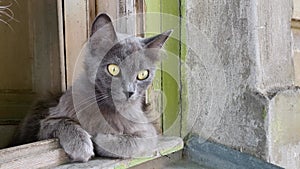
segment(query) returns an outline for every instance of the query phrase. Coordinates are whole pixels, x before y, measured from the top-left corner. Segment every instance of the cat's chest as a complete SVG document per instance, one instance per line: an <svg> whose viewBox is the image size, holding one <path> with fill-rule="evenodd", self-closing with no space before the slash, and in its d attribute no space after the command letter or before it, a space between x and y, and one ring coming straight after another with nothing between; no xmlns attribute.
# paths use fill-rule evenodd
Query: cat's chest
<svg viewBox="0 0 300 169"><path fill-rule="evenodd" d="M131 134L143 129L145 126L147 120L142 111L143 110L137 109L126 109L128 110L124 110L121 112L102 112L104 119L108 126L107 128L104 128L105 132L111 133L122 134Z"/></svg>
<svg viewBox="0 0 300 169"><path fill-rule="evenodd" d="M147 126L148 126L147 119L141 109L135 108L129 108L122 111L123 112L113 111L106 107L100 109L95 106L91 106L84 111L80 113L80 116L78 116L78 119L83 128L87 130L91 135L96 135L97 133L110 134L132 134L141 131L146 130Z"/></svg>

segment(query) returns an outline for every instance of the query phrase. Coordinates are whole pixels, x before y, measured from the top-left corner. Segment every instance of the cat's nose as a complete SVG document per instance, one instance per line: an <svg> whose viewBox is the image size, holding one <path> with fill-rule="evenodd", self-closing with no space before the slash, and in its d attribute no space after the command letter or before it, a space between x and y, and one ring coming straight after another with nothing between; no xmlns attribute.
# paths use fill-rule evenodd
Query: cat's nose
<svg viewBox="0 0 300 169"><path fill-rule="evenodd" d="M126 97L129 98L135 93L131 91L123 91Z"/></svg>

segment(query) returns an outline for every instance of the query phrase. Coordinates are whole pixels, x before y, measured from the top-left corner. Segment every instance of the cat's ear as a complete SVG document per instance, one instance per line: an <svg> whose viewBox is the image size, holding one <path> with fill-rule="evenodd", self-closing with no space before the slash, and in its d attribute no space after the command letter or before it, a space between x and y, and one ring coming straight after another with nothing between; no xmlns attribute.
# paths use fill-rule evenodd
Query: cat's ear
<svg viewBox="0 0 300 169"><path fill-rule="evenodd" d="M148 38L143 39L142 42L146 51L146 56L153 62L157 62L161 60L162 58L162 57L159 53L159 52L162 47L173 31L174 30L169 30L165 32L155 36Z"/></svg>
<svg viewBox="0 0 300 169"><path fill-rule="evenodd" d="M145 48L153 48L160 49L164 44L169 37L173 31L174 30L169 30L165 32L155 36L148 38L142 40L143 44L144 42Z"/></svg>
<svg viewBox="0 0 300 169"><path fill-rule="evenodd" d="M115 42L117 39L116 33L114 27L110 18L106 13L101 13L103 14L99 14L95 19L92 25L91 33L90 36L91 37L99 30L105 35L107 39L109 39L113 42Z"/></svg>

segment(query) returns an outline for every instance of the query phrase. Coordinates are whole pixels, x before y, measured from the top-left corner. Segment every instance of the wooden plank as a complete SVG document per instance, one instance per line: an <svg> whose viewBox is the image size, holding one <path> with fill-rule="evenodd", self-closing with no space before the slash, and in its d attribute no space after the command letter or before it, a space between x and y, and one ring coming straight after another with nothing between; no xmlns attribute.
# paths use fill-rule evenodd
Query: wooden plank
<svg viewBox="0 0 300 169"><path fill-rule="evenodd" d="M111 16L112 20L113 20L117 19L118 15L117 9L118 7L118 1L116 0L109 1L105 0L96 0L96 12L97 14L102 13L104 12L109 14Z"/></svg>
<svg viewBox="0 0 300 169"><path fill-rule="evenodd" d="M91 28L93 21L95 18L97 14L96 11L97 13L96 8L96 0L88 0L88 6L87 4L88 8L87 11L89 12L88 21L88 37L90 34Z"/></svg>
<svg viewBox="0 0 300 169"><path fill-rule="evenodd" d="M136 9L135 9L137 17L136 20L136 35L142 37L144 37L145 29L145 14L144 16L145 8L145 4L144 0L136 0L135 5Z"/></svg>
<svg viewBox="0 0 300 169"><path fill-rule="evenodd" d="M185 50L182 51L181 38L182 29L186 25L182 25L180 18L180 15L184 14L186 8L182 8L182 4L180 4L185 2L176 2L168 0L161 1L161 0L154 1L146 1L146 8L147 12L146 17L146 32L148 32L147 36L149 36L149 32L155 32L160 33L169 29L173 29L172 38L169 39L164 46L164 49L168 52L168 57L163 60L161 67L162 71L158 72L158 75L153 84L158 87L163 91L163 95L158 98L163 116L162 123L164 134L169 135L173 135L180 136L182 129L182 119L183 117L181 113L186 110L187 103L183 106L185 106L183 109L182 100L186 98L186 91L182 90L182 83L185 77L181 77L181 72L182 67L180 63L181 61L181 54L185 55ZM159 90L157 87L155 90ZM183 98L182 94L185 94ZM183 60L186 58L182 58Z"/></svg>
<svg viewBox="0 0 300 169"><path fill-rule="evenodd" d="M121 0L109 1L109 2L105 0L97 0L96 2L97 9L97 13L102 13L104 12L109 14L112 18L113 22L114 22L116 31L120 33L124 33L134 35L136 34L136 18L134 15L136 14L135 1L136 0Z"/></svg>
<svg viewBox="0 0 300 169"><path fill-rule="evenodd" d="M59 43L60 57L60 61L61 79L61 87L62 91L66 91L67 87L66 82L67 84L66 74L66 70L65 63L66 65L65 47L64 26L64 18L63 14L64 12L63 5L63 1L61 0L57 0L57 4L58 18L59 38Z"/></svg>
<svg viewBox="0 0 300 169"><path fill-rule="evenodd" d="M123 33L131 35L135 35L136 33L136 20L135 13L136 15L135 6L135 0L118 0L118 5L119 5L117 9L118 16L116 24L116 28L117 32Z"/></svg>
<svg viewBox="0 0 300 169"><path fill-rule="evenodd" d="M68 162L69 160L68 156L66 154L63 149L61 149L57 139L49 139L51 140L46 140L28 144L23 145L9 148L0 150L0 168L6 169L29 168L35 169L36 168L52 167L55 166Z"/></svg>
<svg viewBox="0 0 300 169"><path fill-rule="evenodd" d="M27 168L36 169L34 168L48 167L46 168L57 166L58 169L70 168L126 168L138 165L145 162L179 151L183 148L183 142L181 138L175 137L160 137L159 139L157 148L154 150L155 152L152 157L148 157L133 159L125 159L127 160L100 158L98 157L91 160L86 163L73 163L62 165L61 164L69 162L68 156L66 154L60 147L57 139L46 140L28 144L10 148L0 150L0 168L8 169L21 168Z"/></svg>
<svg viewBox="0 0 300 169"><path fill-rule="evenodd" d="M18 158L23 156L27 156L31 154L35 154L48 151L59 148L60 147L56 139L49 139L51 140L39 141L41 142L32 143L14 147L9 148L0 150L0 156L1 162L5 162L12 161Z"/></svg>
<svg viewBox="0 0 300 169"><path fill-rule="evenodd" d="M75 65L77 61L81 62L77 60L83 46L87 40L88 36L89 11L87 10L89 9L88 4L88 0L64 0L64 9L65 31L65 41L66 59L67 85L68 87L72 85L72 81L74 77ZM81 67L78 64L76 68L76 72L80 72Z"/></svg>
<svg viewBox="0 0 300 169"><path fill-rule="evenodd" d="M145 17L144 15L145 21L145 37L150 37L158 34L161 33L161 21L160 12L161 8L160 3L161 5L161 0L145 0L144 6L145 10ZM163 113L163 108L164 106L162 100L163 96L162 89L162 81L161 70L162 66L161 63L156 66L158 66L158 70L156 72L155 77L152 84L147 92L147 102L151 103L157 114L155 117L159 117L158 121L160 122L161 129L162 127L162 118L161 114Z"/></svg>
<svg viewBox="0 0 300 169"><path fill-rule="evenodd" d="M55 149L43 153L42 155L36 154L35 154L31 156L24 156L17 158L19 159L14 159L14 161L11 161L0 164L0 167L3 169L11 169L28 168L33 169L44 168L48 168L56 166L67 162L68 160L68 158L65 153L63 149Z"/></svg>
<svg viewBox="0 0 300 169"><path fill-rule="evenodd" d="M127 159L123 160L117 159L113 159L107 160L109 159L96 158L86 163L75 163L62 165L55 168L57 169L78 168L108 168L123 169L139 165L148 161L159 158L165 155L171 154L175 152L180 151L183 147L183 142L181 138L175 137L161 137L159 140L157 149L155 151L158 153L154 153L155 155L151 157L140 158L134 159Z"/></svg>
<svg viewBox="0 0 300 169"><path fill-rule="evenodd" d="M180 67L179 63L180 59L180 39L178 38L180 34L180 26L179 13L180 5L178 1L175 2L170 0L165 0L167 1L162 1L161 11L162 15L162 31L173 29L172 38L168 39L164 47L167 52L169 56L163 61L162 66L163 71L162 74L162 89L166 97L163 100L163 104L167 104L163 113L163 129L165 134L169 135L173 135L180 136L181 120L180 103L181 105L180 98Z"/></svg>
<svg viewBox="0 0 300 169"><path fill-rule="evenodd" d="M56 1L48 1L33 0L29 1L30 25L31 32L30 33L32 40L33 51L33 55L35 60L33 67L34 73L33 71L34 87L33 91L38 95L45 95L51 92L55 93L61 90L60 57L59 45L59 41L57 9L57 5Z"/></svg>
<svg viewBox="0 0 300 169"><path fill-rule="evenodd" d="M141 164L130 168L133 169L155 169L163 169L172 164L182 159L182 151L180 151L164 156L161 157L147 162Z"/></svg>

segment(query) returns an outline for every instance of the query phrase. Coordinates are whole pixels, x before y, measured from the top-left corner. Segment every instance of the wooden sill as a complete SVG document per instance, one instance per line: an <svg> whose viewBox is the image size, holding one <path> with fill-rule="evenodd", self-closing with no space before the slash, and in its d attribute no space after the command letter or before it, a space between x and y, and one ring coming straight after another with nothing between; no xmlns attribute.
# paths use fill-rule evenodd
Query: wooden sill
<svg viewBox="0 0 300 169"><path fill-rule="evenodd" d="M11 168L9 169L18 168L43 168L56 167L57 169L72 168L116 168L120 169L132 167L154 159L156 159L180 150L183 148L183 142L181 138L175 137L160 137L159 140L157 149L154 151L156 152L154 156L150 157L134 159L128 159L124 160L116 159L106 159L98 157L91 160L86 163L70 163L67 155L59 145L57 139L46 140L19 146L0 150L0 168Z"/></svg>

